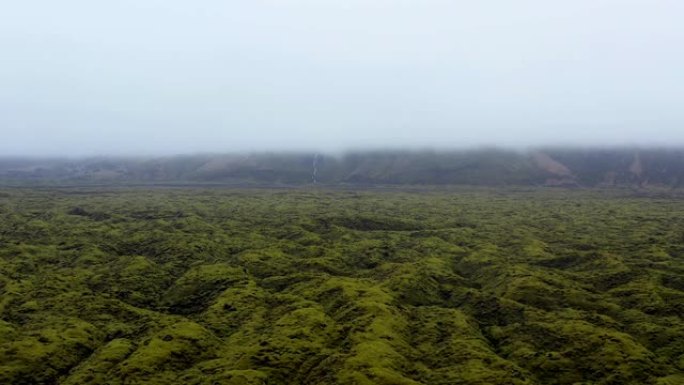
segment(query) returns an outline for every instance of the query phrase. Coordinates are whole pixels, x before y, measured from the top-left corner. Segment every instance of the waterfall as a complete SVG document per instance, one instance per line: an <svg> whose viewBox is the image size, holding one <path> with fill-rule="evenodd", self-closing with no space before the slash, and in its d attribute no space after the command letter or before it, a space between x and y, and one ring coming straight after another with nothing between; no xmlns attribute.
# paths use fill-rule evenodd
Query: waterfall
<svg viewBox="0 0 684 385"><path fill-rule="evenodd" d="M312 183L315 184L317 183L317 179L318 167L318 161L319 155L320 154L316 153L313 158L313 164L312 179Z"/></svg>

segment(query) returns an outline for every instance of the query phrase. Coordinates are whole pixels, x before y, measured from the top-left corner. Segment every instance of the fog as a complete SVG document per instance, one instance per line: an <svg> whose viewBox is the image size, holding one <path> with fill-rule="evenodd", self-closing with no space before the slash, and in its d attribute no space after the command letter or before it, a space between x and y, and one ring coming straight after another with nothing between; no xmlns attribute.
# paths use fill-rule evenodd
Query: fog
<svg viewBox="0 0 684 385"><path fill-rule="evenodd" d="M582 146L633 145L684 145L684 49L684 2L677 0L472 1L436 0L283 0L217 1L141 0L97 1L75 0L51 1L5 1L0 7L0 155L158 155L178 153L315 149L328 152L354 148L508 146L569 145Z"/></svg>

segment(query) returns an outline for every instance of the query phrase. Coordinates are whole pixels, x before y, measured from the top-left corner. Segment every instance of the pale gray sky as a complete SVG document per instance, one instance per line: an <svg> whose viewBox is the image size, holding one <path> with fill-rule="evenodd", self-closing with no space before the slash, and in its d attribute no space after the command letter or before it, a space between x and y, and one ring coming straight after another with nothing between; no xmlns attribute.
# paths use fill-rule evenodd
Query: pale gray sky
<svg viewBox="0 0 684 385"><path fill-rule="evenodd" d="M166 154L211 151L294 149L337 150L347 148L418 146L458 147L477 145L518 146L548 144L593 145L684 145L684 0L468 0L247 0L241 1L189 0L23 0L0 2L0 155Z"/></svg>

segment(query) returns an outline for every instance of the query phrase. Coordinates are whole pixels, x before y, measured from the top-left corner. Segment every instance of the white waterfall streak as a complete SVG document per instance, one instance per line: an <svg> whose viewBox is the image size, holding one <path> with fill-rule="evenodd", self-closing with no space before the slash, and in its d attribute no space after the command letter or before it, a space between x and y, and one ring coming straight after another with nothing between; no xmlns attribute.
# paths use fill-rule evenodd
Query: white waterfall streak
<svg viewBox="0 0 684 385"><path fill-rule="evenodd" d="M318 164L318 162L319 154L315 154L313 160L312 182L314 184L318 183L317 182Z"/></svg>

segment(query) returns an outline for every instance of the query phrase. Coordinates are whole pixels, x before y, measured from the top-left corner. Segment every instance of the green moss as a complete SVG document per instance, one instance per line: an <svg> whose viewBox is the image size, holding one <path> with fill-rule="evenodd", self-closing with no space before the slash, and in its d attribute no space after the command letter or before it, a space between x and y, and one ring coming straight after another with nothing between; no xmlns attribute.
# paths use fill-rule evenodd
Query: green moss
<svg viewBox="0 0 684 385"><path fill-rule="evenodd" d="M62 382L66 385L89 384L100 384L107 383L107 381L112 375L111 371L131 354L135 349L133 342L127 339L115 339L103 346L71 372Z"/></svg>
<svg viewBox="0 0 684 385"><path fill-rule="evenodd" d="M270 190L165 188L155 189L101 189L13 190L4 195L0 228L0 383L17 384L341 384L680 384L684 367L684 265L680 257L684 211L680 196L653 198L615 191L445 189L341 191L322 189Z"/></svg>
<svg viewBox="0 0 684 385"><path fill-rule="evenodd" d="M200 265L192 268L176 281L174 285L163 295L162 302L164 305L170 307L171 311L182 314L197 312L209 306L216 296L228 288L247 279L243 269L225 264L211 264L209 265Z"/></svg>

